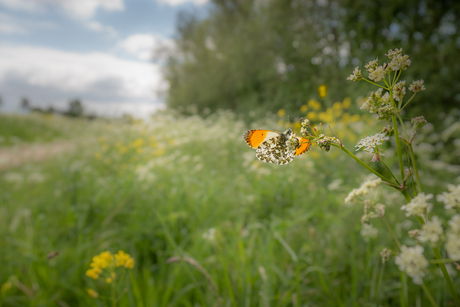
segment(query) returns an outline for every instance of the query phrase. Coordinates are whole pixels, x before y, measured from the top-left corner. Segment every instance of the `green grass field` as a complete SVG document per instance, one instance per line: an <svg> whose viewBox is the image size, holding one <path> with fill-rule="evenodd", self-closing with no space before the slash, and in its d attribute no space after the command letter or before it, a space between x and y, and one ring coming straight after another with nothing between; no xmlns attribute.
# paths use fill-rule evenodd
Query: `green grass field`
<svg viewBox="0 0 460 307"><path fill-rule="evenodd" d="M5 151L19 145L11 141L12 135L21 140L21 146L33 143L47 147L60 140L75 142L75 149L64 154L0 171L0 306L319 306L429 306L428 301L421 288L399 270L392 259L383 266L380 254L383 248L398 249L380 218L372 219L372 225L379 233L371 238L361 236L363 205L346 205L344 199L351 190L360 186L368 173L350 158L334 148L327 153L315 148L285 166L260 163L242 138L245 130L258 128L285 130L285 123L271 115L247 125L230 112L219 112L204 119L198 116L185 117L169 112L156 115L151 121L127 123L117 120L92 121L38 116L0 116L0 133L5 141L0 144ZM417 136L421 174L427 191L436 194L446 191L446 183L460 184L458 166L451 164L460 149L458 130L443 138L442 133L449 125L447 116L438 126L428 126L425 134ZM395 189L382 185L375 192L374 198L387 206L385 216L402 244L413 245L414 241L407 236L407 231L420 227L416 218L406 218L400 208L406 201ZM338 107L329 114L334 121L332 128L352 152L358 139L380 130L365 116L350 118ZM135 262L134 268L114 267L114 275L103 275L95 280L86 275L93 257L105 251L116 254L120 249L131 255ZM453 306L453 302L436 265L431 265L424 281L439 306ZM433 200L435 213L446 216L442 204ZM368 154L361 158L374 168L384 171L382 166L371 162ZM392 145L386 150L389 166L398 162L391 157ZM426 258L435 259L426 243ZM452 275L456 288L460 289L460 279Z"/></svg>

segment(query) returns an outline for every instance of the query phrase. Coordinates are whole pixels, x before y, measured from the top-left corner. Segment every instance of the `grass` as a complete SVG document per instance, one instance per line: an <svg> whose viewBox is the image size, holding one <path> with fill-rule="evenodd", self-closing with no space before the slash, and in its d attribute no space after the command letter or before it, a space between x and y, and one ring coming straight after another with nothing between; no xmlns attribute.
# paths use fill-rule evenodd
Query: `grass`
<svg viewBox="0 0 460 307"><path fill-rule="evenodd" d="M110 286L103 280L93 280L84 275L93 256L109 249L113 254L122 249L133 256L136 263L117 292L117 306L400 306L426 306L428 302L420 288L400 273L392 260L383 267L379 253L384 248L396 248L381 219L373 219L373 226L379 229L379 236L367 242L360 236L362 206L344 206L344 199L350 190L359 186L366 174L359 166L335 150L325 154L316 148L285 166L266 164L257 161L254 151L245 144L242 135L249 128L277 128L277 119L269 117L247 126L228 112L221 112L204 119L197 116L184 117L170 113L160 114L151 122L130 124L115 121L93 122L85 126L84 133L76 128L83 126L81 122L56 118L23 117L12 120L14 129L7 135L17 135L28 142L47 141L65 134L68 139L89 139L73 153L32 165L28 164L0 173L0 251L0 285L12 280L13 287L1 292L1 306L109 306ZM415 219L409 224L399 208L405 201L388 187L382 186L378 197L388 206L386 215L400 240L407 231L418 227ZM366 117L353 122L338 122L333 126L350 149L358 138L370 133L365 128ZM449 305L450 299L443 282L434 270L425 280L439 306ZM440 193L457 175L426 168L435 179L430 189ZM88 296L87 287L100 293L97 299ZM60 253L50 260L46 256L54 250ZM35 136L27 127L41 127ZM419 158L430 160L431 152ZM454 279L458 289L460 280Z"/></svg>

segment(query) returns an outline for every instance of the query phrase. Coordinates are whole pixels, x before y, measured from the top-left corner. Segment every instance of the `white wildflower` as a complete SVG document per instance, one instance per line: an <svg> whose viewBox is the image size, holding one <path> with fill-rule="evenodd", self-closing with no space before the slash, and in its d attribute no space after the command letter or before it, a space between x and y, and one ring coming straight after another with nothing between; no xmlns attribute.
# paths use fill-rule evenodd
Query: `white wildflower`
<svg viewBox="0 0 460 307"><path fill-rule="evenodd" d="M360 188L352 190L345 199L345 203L348 204L352 203L357 197L367 195L368 193L368 189L366 188L360 187Z"/></svg>
<svg viewBox="0 0 460 307"><path fill-rule="evenodd" d="M446 250L450 259L457 261L460 260L460 234L449 232L447 234L447 239L445 247Z"/></svg>
<svg viewBox="0 0 460 307"><path fill-rule="evenodd" d="M427 90L426 89L423 83L424 83L424 80L419 80L417 81L413 81L409 87L409 90L415 93L425 90Z"/></svg>
<svg viewBox="0 0 460 307"><path fill-rule="evenodd" d="M456 207L460 209L460 185L456 186L449 184L448 183L447 188L449 192L444 192L441 194L437 195L436 200L444 203L444 208L446 209L450 209Z"/></svg>
<svg viewBox="0 0 460 307"><path fill-rule="evenodd" d="M378 235L378 229L372 227L372 225L368 224L363 224L362 227L362 229L360 233L366 242L369 242L370 239L373 239L377 237Z"/></svg>
<svg viewBox="0 0 460 307"><path fill-rule="evenodd" d="M393 96L396 101L400 101L402 98L406 93L406 89L404 85L405 85L406 81L399 81L393 88Z"/></svg>
<svg viewBox="0 0 460 307"><path fill-rule="evenodd" d="M385 205L381 204L376 204L378 205L375 205L376 216L375 217L383 217L385 214L385 207L386 209ZM375 216L371 216L373 217Z"/></svg>
<svg viewBox="0 0 460 307"><path fill-rule="evenodd" d="M362 79L363 79L361 71L359 68L360 67L356 67L353 72L348 78L347 76L347 80L352 81L358 81Z"/></svg>
<svg viewBox="0 0 460 307"><path fill-rule="evenodd" d="M369 136L359 141L357 145L354 147L358 147L357 151L361 149L368 152L372 152L375 147L375 146L382 145L382 141L385 140L389 140L389 137L382 133L378 133L372 136Z"/></svg>
<svg viewBox="0 0 460 307"><path fill-rule="evenodd" d="M402 48L398 49L397 48L394 50L390 49L385 56L387 56L390 60L394 58L394 57L399 55L402 54Z"/></svg>
<svg viewBox="0 0 460 307"><path fill-rule="evenodd" d="M390 49L386 55L391 61L388 65L388 68L393 71L404 70L408 69L406 68L411 65L411 60L410 60L408 55L402 55L402 48L399 49L391 50Z"/></svg>
<svg viewBox="0 0 460 307"><path fill-rule="evenodd" d="M431 194L420 193L412 199L409 203L401 207L401 211L402 210L406 211L406 216L408 217L413 215L417 216L421 216L426 213L431 211L432 205L432 204L426 202L434 196Z"/></svg>
<svg viewBox="0 0 460 307"><path fill-rule="evenodd" d="M364 182L363 183L361 186L367 188L376 188L380 186L382 182L383 181L379 178L375 178L377 179L371 179Z"/></svg>
<svg viewBox="0 0 460 307"><path fill-rule="evenodd" d="M456 234L460 235L460 214L455 214L448 223L450 227L450 232L456 233Z"/></svg>
<svg viewBox="0 0 460 307"><path fill-rule="evenodd" d="M442 236L443 230L441 221L438 217L434 216L431 220L431 221L426 222L422 227L422 229L418 238L421 242L425 242L430 241L431 243L435 243L439 241L441 234Z"/></svg>
<svg viewBox="0 0 460 307"><path fill-rule="evenodd" d="M369 79L374 81L377 82L378 82L384 79L385 77L385 71L383 66L378 66L376 69L369 73Z"/></svg>
<svg viewBox="0 0 460 307"><path fill-rule="evenodd" d="M215 228L211 228L209 229L205 232L202 234L202 238L208 241L213 241L215 240L216 230Z"/></svg>
<svg viewBox="0 0 460 307"><path fill-rule="evenodd" d="M399 255L395 257L395 263L401 271L405 271L412 279L414 283L419 285L423 283L422 278L426 275L425 270L429 264L428 260L424 257L423 252L424 250L422 246L418 245L412 247L408 247L404 245L401 247L401 251Z"/></svg>
<svg viewBox="0 0 460 307"><path fill-rule="evenodd" d="M374 59L376 60L373 60L366 64L365 65L366 70L370 73L374 71L378 66L378 58Z"/></svg>

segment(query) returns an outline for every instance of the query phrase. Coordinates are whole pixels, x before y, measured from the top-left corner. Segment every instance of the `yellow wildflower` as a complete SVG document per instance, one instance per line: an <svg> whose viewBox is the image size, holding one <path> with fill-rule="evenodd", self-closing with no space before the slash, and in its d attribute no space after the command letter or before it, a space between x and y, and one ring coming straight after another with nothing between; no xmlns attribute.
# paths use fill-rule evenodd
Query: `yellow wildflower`
<svg viewBox="0 0 460 307"><path fill-rule="evenodd" d="M328 89L327 85L323 84L318 87L318 93L320 98L322 98L326 97L328 90Z"/></svg>
<svg viewBox="0 0 460 307"><path fill-rule="evenodd" d="M105 279L106 283L110 284L111 282L112 284L112 278L108 277Z"/></svg>
<svg viewBox="0 0 460 307"><path fill-rule="evenodd" d="M119 152L120 154L124 154L128 149L127 147L122 145L122 146L119 147Z"/></svg>
<svg viewBox="0 0 460 307"><path fill-rule="evenodd" d="M98 140L99 143L104 143L105 141L103 137L99 137Z"/></svg>
<svg viewBox="0 0 460 307"><path fill-rule="evenodd" d="M98 255L93 257L92 260L91 267L98 267L103 269L104 268L108 267L109 265L114 259L113 255L108 251L105 251Z"/></svg>
<svg viewBox="0 0 460 307"><path fill-rule="evenodd" d="M95 155L95 159L100 160L102 158L102 154L100 152L96 152Z"/></svg>
<svg viewBox="0 0 460 307"><path fill-rule="evenodd" d="M95 290L88 288L86 290L89 296L93 298L97 298L99 295Z"/></svg>
<svg viewBox="0 0 460 307"><path fill-rule="evenodd" d="M307 112L308 108L308 106L306 105L302 105L300 109L301 112L303 113Z"/></svg>
<svg viewBox="0 0 460 307"><path fill-rule="evenodd" d="M352 116L351 115L350 120L352 122L358 122L360 120L360 116L357 114L356 114Z"/></svg>
<svg viewBox="0 0 460 307"><path fill-rule="evenodd" d="M343 101L342 105L345 109L350 107L351 105L351 98L347 97L343 100Z"/></svg>
<svg viewBox="0 0 460 307"><path fill-rule="evenodd" d="M136 147L136 152L137 154L141 154L142 152L142 148L138 147L137 149Z"/></svg>
<svg viewBox="0 0 460 307"><path fill-rule="evenodd" d="M86 272L86 275L91 278L94 279L98 279L100 274L102 273L102 269L98 267L93 267L92 269L88 269Z"/></svg>
<svg viewBox="0 0 460 307"><path fill-rule="evenodd" d="M308 113L307 116L308 119L313 121L316 120L317 116L316 112L312 111Z"/></svg>
<svg viewBox="0 0 460 307"><path fill-rule="evenodd" d="M109 148L110 147L106 144L104 144L103 143L102 148L103 151L107 151Z"/></svg>
<svg viewBox="0 0 460 307"><path fill-rule="evenodd" d="M284 125L284 121L283 120L279 120L277 123L277 125L281 127L282 126Z"/></svg>
<svg viewBox="0 0 460 307"><path fill-rule="evenodd" d="M169 145L173 146L175 143L174 139L171 139L168 141Z"/></svg>
<svg viewBox="0 0 460 307"><path fill-rule="evenodd" d="M277 115L280 117L284 117L286 113L287 112L283 109L279 109L281 110L278 110Z"/></svg>
<svg viewBox="0 0 460 307"><path fill-rule="evenodd" d="M137 139L130 145L134 148L137 148L143 145L144 144L144 140L140 138L138 139Z"/></svg>
<svg viewBox="0 0 460 307"><path fill-rule="evenodd" d="M132 269L134 266L134 259L131 257L125 262L124 267L127 268Z"/></svg>
<svg viewBox="0 0 460 307"><path fill-rule="evenodd" d="M12 288L13 284L9 281L6 282L1 285L0 292L0 294L4 294L7 291Z"/></svg>
<svg viewBox="0 0 460 307"><path fill-rule="evenodd" d="M161 156L165 154L165 152L164 148L160 148L155 151L155 155L160 156Z"/></svg>
<svg viewBox="0 0 460 307"><path fill-rule="evenodd" d="M310 99L308 103L308 106L315 110L319 110L321 107L321 103L314 99Z"/></svg>
<svg viewBox="0 0 460 307"><path fill-rule="evenodd" d="M342 104L339 102L335 102L332 107L334 110L340 110L342 108Z"/></svg>
<svg viewBox="0 0 460 307"><path fill-rule="evenodd" d="M118 267L123 266L130 257L130 255L121 250L115 255L116 262L116 266Z"/></svg>

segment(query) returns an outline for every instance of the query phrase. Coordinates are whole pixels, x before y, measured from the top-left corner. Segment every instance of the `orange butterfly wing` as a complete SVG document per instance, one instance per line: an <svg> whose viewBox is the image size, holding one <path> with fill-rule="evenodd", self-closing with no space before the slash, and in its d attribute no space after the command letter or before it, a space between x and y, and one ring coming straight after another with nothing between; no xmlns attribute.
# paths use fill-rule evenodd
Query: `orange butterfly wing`
<svg viewBox="0 0 460 307"><path fill-rule="evenodd" d="M301 137L297 137L299 140L300 148L299 146L296 150L296 154L295 155L297 156L302 154L309 150L310 150L312 143L307 139Z"/></svg>
<svg viewBox="0 0 460 307"><path fill-rule="evenodd" d="M253 148L257 148L266 140L280 135L280 132L279 132L268 130L256 129L258 130L251 130L247 131L244 135L244 138L248 145Z"/></svg>

